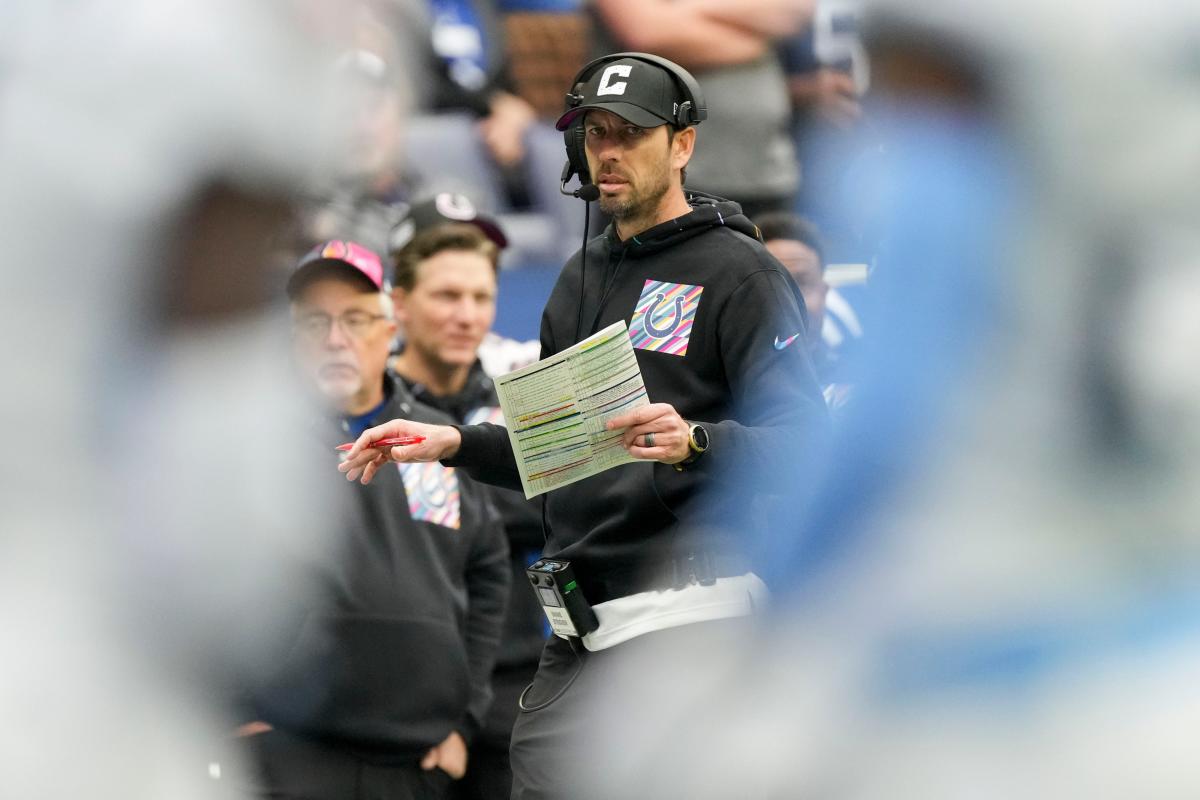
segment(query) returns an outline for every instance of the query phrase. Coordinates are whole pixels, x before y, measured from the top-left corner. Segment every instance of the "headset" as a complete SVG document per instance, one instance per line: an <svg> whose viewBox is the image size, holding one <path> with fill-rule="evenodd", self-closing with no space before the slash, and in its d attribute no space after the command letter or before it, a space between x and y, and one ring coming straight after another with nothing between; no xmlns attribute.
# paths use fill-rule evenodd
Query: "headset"
<svg viewBox="0 0 1200 800"><path fill-rule="evenodd" d="M707 108L701 86L689 72L670 60L651 54L636 52L623 52L600 57L590 62L579 70L572 82L572 89L566 96L567 111L582 104L585 98L581 92L584 85L597 70L609 63L622 59L635 59L663 69L671 75L685 100L679 105L672 123L678 130L695 125L707 118ZM599 198L599 190L592 184L585 151L585 133L582 114L568 126L564 133L564 141L567 157L560 180L560 193L590 202ZM565 186L573 176L578 176L581 188L569 192Z"/></svg>

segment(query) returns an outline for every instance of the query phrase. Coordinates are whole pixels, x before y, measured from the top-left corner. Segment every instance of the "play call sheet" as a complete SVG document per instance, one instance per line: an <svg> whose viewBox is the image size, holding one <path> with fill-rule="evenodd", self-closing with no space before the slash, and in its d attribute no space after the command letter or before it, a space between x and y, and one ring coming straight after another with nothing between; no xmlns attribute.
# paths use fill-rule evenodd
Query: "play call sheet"
<svg viewBox="0 0 1200 800"><path fill-rule="evenodd" d="M650 402L623 319L558 354L494 379L526 497L530 498L633 460L621 445L622 430L608 431L603 428L607 419Z"/></svg>

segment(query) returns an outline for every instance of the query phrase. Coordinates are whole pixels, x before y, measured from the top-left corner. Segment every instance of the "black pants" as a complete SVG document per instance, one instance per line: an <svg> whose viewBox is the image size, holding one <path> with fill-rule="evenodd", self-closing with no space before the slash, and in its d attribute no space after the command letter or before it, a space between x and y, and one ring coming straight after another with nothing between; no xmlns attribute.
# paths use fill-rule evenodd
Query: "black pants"
<svg viewBox="0 0 1200 800"><path fill-rule="evenodd" d="M554 635L547 641L526 705L535 707L568 686L559 698L543 709L520 715L514 728L510 756L513 775L512 800L577 800L612 796L601 779L606 765L597 762L597 752L618 752L623 726L643 727L654 714L653 702L655 682L695 668L698 653L715 641L733 640L747 628L745 618L692 624L644 635L611 648L592 653L579 644L575 647ZM597 719L602 714L611 725L602 733L609 738L601 743ZM645 684L642 674L653 674ZM641 670L652 663L654 670ZM623 721L613 728L612 720Z"/></svg>
<svg viewBox="0 0 1200 800"><path fill-rule="evenodd" d="M498 743L486 741L475 741L470 748L467 772L463 779L454 783L450 796L454 800L506 800L510 797L512 782L512 775L509 763L508 745L507 740L502 746Z"/></svg>
<svg viewBox="0 0 1200 800"><path fill-rule="evenodd" d="M512 786L512 774L509 762L509 753L512 730L518 714L518 697L533 678L537 665L521 664L493 672L492 686L494 694L493 703L482 729L474 739L470 747L466 774L463 779L455 782L452 792L453 800L509 800Z"/></svg>
<svg viewBox="0 0 1200 800"><path fill-rule="evenodd" d="M398 765L378 765L363 760L350 753L275 730L244 739L259 775L255 793L258 797L290 800L439 800L448 796L453 779L442 770L423 771L417 763Z"/></svg>

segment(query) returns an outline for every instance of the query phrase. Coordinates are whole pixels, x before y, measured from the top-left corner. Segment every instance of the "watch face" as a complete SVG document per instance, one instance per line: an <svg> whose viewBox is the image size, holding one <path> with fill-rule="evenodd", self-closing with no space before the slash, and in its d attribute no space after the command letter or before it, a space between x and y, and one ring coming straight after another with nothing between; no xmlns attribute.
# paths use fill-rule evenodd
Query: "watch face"
<svg viewBox="0 0 1200 800"><path fill-rule="evenodd" d="M695 425L692 429L691 434L696 446L701 451L707 450L709 446L709 438L706 429L700 425Z"/></svg>

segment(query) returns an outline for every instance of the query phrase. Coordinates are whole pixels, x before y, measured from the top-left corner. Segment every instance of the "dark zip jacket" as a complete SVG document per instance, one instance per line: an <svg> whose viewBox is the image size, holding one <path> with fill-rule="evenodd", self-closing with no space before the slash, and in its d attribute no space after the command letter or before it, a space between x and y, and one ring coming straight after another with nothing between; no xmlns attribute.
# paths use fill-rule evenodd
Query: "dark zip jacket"
<svg viewBox="0 0 1200 800"><path fill-rule="evenodd" d="M493 504L499 513L508 539L513 586L496 666L498 670L522 667L536 667L546 638L544 614L527 584L525 569L542 551L544 544L540 499L527 500L521 491L497 486L488 486ZM424 385L398 376L418 401L442 412L461 424L488 422L504 424L493 380L484 372L481 362L475 361L462 390L452 395L435 395Z"/></svg>
<svg viewBox="0 0 1200 800"><path fill-rule="evenodd" d="M624 465L554 491L547 495L548 555L572 561L587 598L593 603L667 585L673 564L697 551L714 555L718 574L737 574L752 566L742 558L756 511L756 487L776 476L793 474L799 457L827 425L825 406L806 351L804 303L793 281L760 243L756 229L734 203L704 196L691 196L692 212L619 242L613 227L587 244L586 273L578 253L565 265L544 311L540 330L543 359L618 320L626 320L651 402L670 403L685 419L703 423L710 435L710 451L682 473L660 462ZM462 427L462 449L446 464L463 465L471 475L492 484L521 485L505 429L487 424Z"/></svg>
<svg viewBox="0 0 1200 800"><path fill-rule="evenodd" d="M511 593L493 676L496 699L484 724L483 736L496 746L507 744L517 713L517 704L509 695L523 688L532 681L547 635L546 618L528 582L525 570L540 554L545 544L540 499L527 500L522 492L497 486L487 486L494 504L502 519L510 550ZM446 414L459 423L503 422L494 383L477 360L471 368L463 390L451 395L435 395L424 385L399 376L417 400Z"/></svg>
<svg viewBox="0 0 1200 800"><path fill-rule="evenodd" d="M297 638L295 663L285 664L277 679L256 694L258 718L285 730L325 741L381 763L411 763L456 729L469 741L481 725L490 703L490 680L509 588L508 548L498 518L484 488L457 471L437 464L388 465L369 486L339 480L343 523L340 561L321 566L325 594L315 602ZM415 402L402 383L386 377L388 398L375 421L400 417L438 424L450 422L441 413ZM325 420L314 437L313 456L336 464L335 446L348 439L339 420Z"/></svg>

